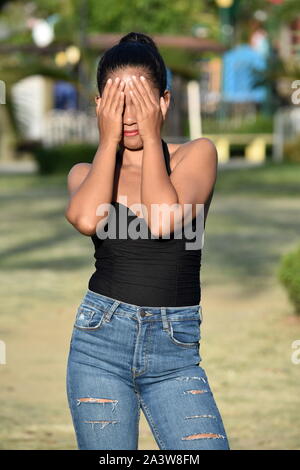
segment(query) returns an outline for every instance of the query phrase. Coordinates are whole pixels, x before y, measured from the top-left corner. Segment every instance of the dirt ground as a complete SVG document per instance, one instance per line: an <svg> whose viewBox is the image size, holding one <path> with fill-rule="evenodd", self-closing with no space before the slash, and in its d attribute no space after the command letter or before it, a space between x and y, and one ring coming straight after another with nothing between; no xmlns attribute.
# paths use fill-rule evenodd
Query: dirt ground
<svg viewBox="0 0 300 470"><path fill-rule="evenodd" d="M295 316L286 294L276 277L276 269L281 255L299 242L299 210L300 198L292 194L277 192L282 180L269 176L272 191L266 192L259 187L252 191L253 174L247 192L238 178L228 174L213 199L206 230L201 272L203 319L201 335L201 365L206 371L228 435L232 449L300 449L300 413L299 374L300 366L291 361L293 340L300 339L300 319ZM0 338L6 344L6 364L0 364L1 383L0 394L0 449L77 449L66 395L65 384L66 364L70 337L75 313L87 286L87 282L94 269L92 244L90 239L79 234L62 216L66 201L64 184L45 179L41 185L14 176L14 187L6 181L2 190L3 206L1 225L1 321ZM139 449L158 449L145 417L141 412Z"/></svg>

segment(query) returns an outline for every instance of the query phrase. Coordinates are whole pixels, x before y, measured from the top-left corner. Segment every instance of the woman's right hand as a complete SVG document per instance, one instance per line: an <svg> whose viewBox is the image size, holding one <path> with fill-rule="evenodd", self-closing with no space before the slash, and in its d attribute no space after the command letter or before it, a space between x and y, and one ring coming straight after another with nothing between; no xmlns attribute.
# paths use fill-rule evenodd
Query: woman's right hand
<svg viewBox="0 0 300 470"><path fill-rule="evenodd" d="M96 112L98 124L100 142L106 141L110 142L114 141L118 144L122 138L123 132L123 121L122 116L123 112L125 95L124 92L125 82L116 77L114 83L110 78L106 83L103 92L102 97L97 97L97 101Z"/></svg>

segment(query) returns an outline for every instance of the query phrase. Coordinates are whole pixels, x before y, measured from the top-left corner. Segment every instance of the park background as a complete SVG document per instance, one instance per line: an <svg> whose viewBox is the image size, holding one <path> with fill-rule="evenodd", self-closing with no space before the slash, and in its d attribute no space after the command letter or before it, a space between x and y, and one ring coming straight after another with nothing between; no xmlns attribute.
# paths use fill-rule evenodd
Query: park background
<svg viewBox="0 0 300 470"><path fill-rule="evenodd" d="M182 142L203 136L211 138L217 147L219 160L218 178L206 226L201 275L203 318L201 348L202 362L224 421L232 449L300 449L300 399L299 388L300 306L299 193L300 171L300 14L297 0L128 0L124 2L108 2L101 0L40 0L36 1L0 1L0 134L1 262L0 281L1 303L0 344L0 449L77 449L65 388L66 363L74 317L94 268L92 241L78 232L63 217L68 199L66 181L68 170L77 162L92 161L97 146L98 132L95 118L96 66L104 51L115 44L121 36L133 30L149 34L157 44L168 67L168 86L172 94L172 101L162 135L167 142ZM158 449L145 417L141 412L139 449Z"/></svg>

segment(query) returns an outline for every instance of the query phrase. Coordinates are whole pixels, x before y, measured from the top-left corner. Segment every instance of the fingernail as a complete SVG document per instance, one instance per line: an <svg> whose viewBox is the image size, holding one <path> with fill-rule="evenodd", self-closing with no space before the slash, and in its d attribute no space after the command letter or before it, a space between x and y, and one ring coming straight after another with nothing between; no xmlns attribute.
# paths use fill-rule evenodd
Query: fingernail
<svg viewBox="0 0 300 470"><path fill-rule="evenodd" d="M144 81L145 79L145 77L144 76L140 76L140 79Z"/></svg>

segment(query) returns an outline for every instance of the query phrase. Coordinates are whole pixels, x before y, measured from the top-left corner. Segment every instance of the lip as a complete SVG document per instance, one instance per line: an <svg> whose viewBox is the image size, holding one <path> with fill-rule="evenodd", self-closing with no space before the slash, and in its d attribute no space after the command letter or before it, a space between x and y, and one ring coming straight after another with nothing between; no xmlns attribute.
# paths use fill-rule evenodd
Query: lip
<svg viewBox="0 0 300 470"><path fill-rule="evenodd" d="M139 134L138 130L133 130L135 131L125 131L122 133L126 136L134 136Z"/></svg>

